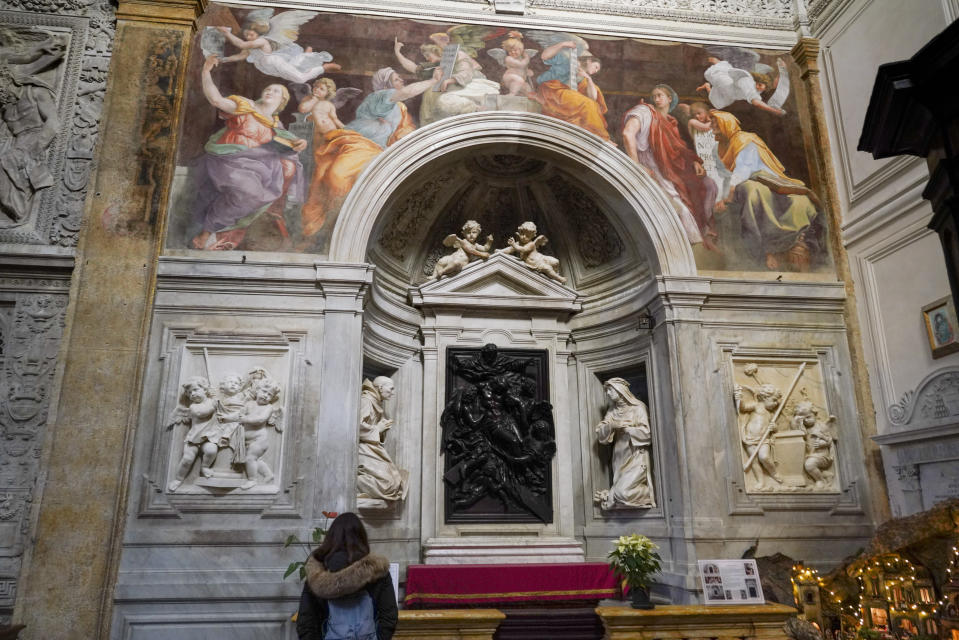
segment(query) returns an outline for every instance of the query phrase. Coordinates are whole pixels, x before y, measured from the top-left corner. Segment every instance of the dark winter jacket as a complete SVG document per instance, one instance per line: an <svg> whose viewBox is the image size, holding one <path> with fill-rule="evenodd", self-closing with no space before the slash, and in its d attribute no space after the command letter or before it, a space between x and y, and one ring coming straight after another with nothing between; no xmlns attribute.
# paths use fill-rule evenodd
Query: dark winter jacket
<svg viewBox="0 0 959 640"><path fill-rule="evenodd" d="M322 640L324 624L329 614L327 600L351 595L365 589L372 598L375 615L378 640L390 640L395 630L398 616L396 597L389 571L389 561L385 557L371 553L348 566L342 558L331 558L327 560L330 570L324 564L311 555L306 565L306 580L301 597L297 621L297 632L300 640Z"/></svg>

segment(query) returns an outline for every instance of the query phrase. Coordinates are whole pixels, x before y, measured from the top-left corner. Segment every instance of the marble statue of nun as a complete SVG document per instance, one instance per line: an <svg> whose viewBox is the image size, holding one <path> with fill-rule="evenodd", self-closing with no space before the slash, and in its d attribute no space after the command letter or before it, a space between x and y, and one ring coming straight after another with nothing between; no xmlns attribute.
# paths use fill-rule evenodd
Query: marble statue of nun
<svg viewBox="0 0 959 640"><path fill-rule="evenodd" d="M611 489L596 492L595 499L603 509L630 508L646 508L655 506L650 461L651 434L646 406L630 392L628 382L621 378L610 378L603 386L609 402L604 418L595 429L599 443L613 445L612 463L613 479Z"/></svg>
<svg viewBox="0 0 959 640"><path fill-rule="evenodd" d="M385 404L394 394L394 386L390 377L378 376L372 382L367 379L363 381L362 387L360 411L357 490L358 504L362 507L372 508L378 506L386 507L388 503L405 499L408 488L408 472L397 468L382 443L385 438L385 432L392 427L393 420L386 417Z"/></svg>

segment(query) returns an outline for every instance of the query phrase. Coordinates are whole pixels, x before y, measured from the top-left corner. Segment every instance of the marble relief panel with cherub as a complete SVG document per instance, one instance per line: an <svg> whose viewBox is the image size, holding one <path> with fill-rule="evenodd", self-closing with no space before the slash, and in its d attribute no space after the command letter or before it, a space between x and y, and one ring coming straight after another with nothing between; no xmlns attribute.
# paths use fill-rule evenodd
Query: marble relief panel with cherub
<svg viewBox="0 0 959 640"><path fill-rule="evenodd" d="M163 420L163 426L171 431L165 492L177 495L274 494L279 492L285 431L289 418L286 409L290 387L290 354L288 350L243 349L235 345L188 345L183 350L178 374L170 379L176 386L176 401Z"/></svg>
<svg viewBox="0 0 959 640"><path fill-rule="evenodd" d="M747 493L835 493L839 491L837 467L838 426L836 417L830 413L822 372L818 362L788 361L772 361L733 359L733 401L737 418L737 440Z"/></svg>

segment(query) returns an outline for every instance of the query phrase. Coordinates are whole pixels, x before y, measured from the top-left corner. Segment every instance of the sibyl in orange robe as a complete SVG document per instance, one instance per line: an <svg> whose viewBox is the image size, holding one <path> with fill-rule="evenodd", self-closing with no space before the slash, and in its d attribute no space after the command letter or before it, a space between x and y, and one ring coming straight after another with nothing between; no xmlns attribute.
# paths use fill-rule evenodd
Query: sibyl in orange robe
<svg viewBox="0 0 959 640"><path fill-rule="evenodd" d="M543 102L543 113L582 127L606 140L610 140L610 135L607 129L607 123L604 115L608 110L601 90L597 86L597 99L593 100L586 93L587 79L580 80L577 91L572 90L560 80L553 79L540 83L538 89Z"/></svg>
<svg viewBox="0 0 959 640"><path fill-rule="evenodd" d="M362 170L378 155L383 151L376 143L366 138L357 132L345 129L335 129L325 133L317 132L314 138L314 150L315 166L309 189L309 195L302 208L302 233L304 237L314 236L323 226L328 217L335 216Z"/></svg>
<svg viewBox="0 0 959 640"><path fill-rule="evenodd" d="M315 166L309 188L309 195L301 210L302 236L309 237L315 235L326 223L333 224L345 199L363 170L383 149L376 143L355 131L347 129L335 129L325 133L316 130L313 143ZM400 103L403 113L403 118L389 139L389 145L415 130L415 126L404 105Z"/></svg>

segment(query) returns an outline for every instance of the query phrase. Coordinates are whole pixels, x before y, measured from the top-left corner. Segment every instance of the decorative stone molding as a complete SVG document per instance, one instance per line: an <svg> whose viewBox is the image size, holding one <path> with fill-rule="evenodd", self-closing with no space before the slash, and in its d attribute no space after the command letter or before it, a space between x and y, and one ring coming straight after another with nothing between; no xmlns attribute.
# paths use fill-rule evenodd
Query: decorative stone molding
<svg viewBox="0 0 959 640"><path fill-rule="evenodd" d="M794 9L791 0L528 0L531 8L555 9L640 17L737 26L760 27L785 30L793 28Z"/></svg>
<svg viewBox="0 0 959 640"><path fill-rule="evenodd" d="M915 389L906 391L898 402L890 406L887 411L888 418L893 425L911 430L940 425L946 422L959 422L959 367L949 367L935 371L924 378Z"/></svg>

